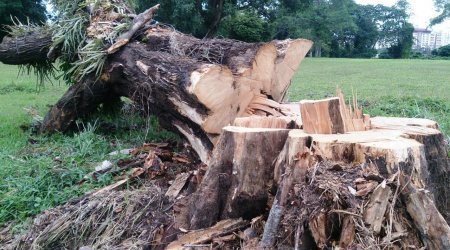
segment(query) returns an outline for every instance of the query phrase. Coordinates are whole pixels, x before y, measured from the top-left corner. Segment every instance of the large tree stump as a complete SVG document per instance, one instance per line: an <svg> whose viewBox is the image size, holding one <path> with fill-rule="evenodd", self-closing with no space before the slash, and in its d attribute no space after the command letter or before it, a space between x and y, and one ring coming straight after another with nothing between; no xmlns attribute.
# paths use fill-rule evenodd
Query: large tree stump
<svg viewBox="0 0 450 250"><path fill-rule="evenodd" d="M225 127L216 146L207 172L197 192L191 199L190 211L190 227L194 229L208 227L220 219L244 217L251 218L264 212L268 197L267 189L273 178L273 171L272 164L281 150L290 131L286 129L231 127Z"/></svg>
<svg viewBox="0 0 450 250"><path fill-rule="evenodd" d="M448 216L448 179L449 166L445 154L439 161L439 166L433 163L438 159L427 160L427 148L441 148L446 146L438 139L441 134L437 129L434 122L425 119L385 118L372 118L372 129L341 134L309 134L300 129L285 130L282 118L254 118L250 117L237 119L235 125L248 126L252 127L226 127L216 147L208 170L198 190L190 197L189 214L190 225L192 229L207 227L212 225L220 219L245 217L250 218L264 213L266 206L266 197L271 196L267 186L277 189L265 226L260 245L263 248L274 246L280 234L281 222L286 211L288 197L292 196L293 187L297 185L304 186L314 182L311 178L305 184L307 173L312 173L313 178L318 163L310 159L309 154L322 161L336 162L330 171L340 171L339 164L347 164L360 169L364 177L354 180L356 187L347 189L356 197L365 197L365 206L359 215L352 211L327 209L315 214L311 214L305 225L318 245L324 247L329 244L331 230L330 223L340 230L339 245L345 247L352 246L356 233L365 223L366 231L372 237L383 237L387 239L405 238L405 246L421 240L432 249L445 249L449 227L444 218ZM397 216L405 216L406 211L411 216L414 230L410 226L389 219L393 208L391 202L400 197L405 205L405 213L399 212ZM427 210L427 215L438 229L432 230L419 211ZM336 213L345 213L340 225L336 225ZM418 194L425 189L431 190L430 197ZM407 176L407 181L395 183L399 176ZM441 173L443 177L430 176L432 171ZM266 142L274 142L274 137L280 140L268 147ZM353 221L352 216L360 216L361 222ZM421 237L417 238L415 231L421 232ZM396 185L401 192L391 188ZM393 222L396 229L391 229ZM422 144L427 141L430 145Z"/></svg>

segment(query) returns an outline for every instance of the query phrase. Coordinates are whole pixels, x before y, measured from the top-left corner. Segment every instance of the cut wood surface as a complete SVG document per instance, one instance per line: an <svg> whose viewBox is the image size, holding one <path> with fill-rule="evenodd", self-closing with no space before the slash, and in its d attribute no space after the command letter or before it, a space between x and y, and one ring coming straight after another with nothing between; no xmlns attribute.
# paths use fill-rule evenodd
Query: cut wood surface
<svg viewBox="0 0 450 250"><path fill-rule="evenodd" d="M287 117L276 117L272 116L268 117L262 116L248 116L250 117L246 117L236 118L234 122L233 121L233 126L239 127L254 128L277 128L288 129L289 127L289 123ZM295 120L291 120L292 121L295 125Z"/></svg>
<svg viewBox="0 0 450 250"><path fill-rule="evenodd" d="M301 130L290 130L288 140L295 140L307 136L311 136L313 145L324 158L335 161L358 162L380 167L380 173L386 178L400 170L408 174L411 178L411 182L418 188L427 188L433 195L439 210L447 220L449 219L450 195L449 177L450 169L448 159L446 155L445 144L442 133L438 130L429 127L434 123L427 119L409 118L400 118L401 123L394 118L373 118L372 130L352 132L341 134L308 134ZM275 176L280 176L280 171L275 171ZM406 124L414 124L412 127Z"/></svg>
<svg viewBox="0 0 450 250"><path fill-rule="evenodd" d="M280 73L276 66L296 69L311 46L311 42L303 39L279 41L266 43L247 43L226 39L200 39L160 26L153 26L145 31L145 42L129 41L108 57L104 71L99 81L93 76L81 80L70 88L68 92L53 106L45 118L40 132L65 131L71 128L76 119L87 116L101 104L113 99L117 101L121 95L130 98L143 108L146 113L158 116L161 126L180 134L188 140L203 162L208 162L212 150L223 127L233 124L235 118L254 114L264 116L270 115L283 116L288 113L279 102L289 84L294 71L290 73ZM279 73L290 77L279 81L274 80ZM274 86L278 84L287 85L279 88ZM284 46L277 46L281 42Z"/></svg>
<svg viewBox="0 0 450 250"><path fill-rule="evenodd" d="M291 39L261 43L248 43L227 39L198 39L158 24L148 25L159 4L134 17L130 29L119 35L110 48L105 51L108 55L101 73L85 75L72 85L59 101L51 107L40 127L40 132L66 132L79 120L93 113L100 105L109 106L126 96L134 101L144 114L157 116L161 126L182 135L189 143L204 164L195 171L191 169L164 183L166 197L157 206L170 205L164 212L171 210L182 219L170 221L171 225L159 225L153 240L163 245L170 242L168 250L232 241L237 237L229 234L249 225L247 221L252 219L251 228L238 238L261 240L256 246L267 248L275 247L276 243L299 246L311 245L301 240L309 238L320 248L332 247L337 243L343 248L376 246L382 248L418 246L433 249L449 249L450 170L445 141L435 122L423 119L371 117L363 113L357 102L357 94L352 93L352 101L347 103L338 87L335 97L322 100L302 101L298 104L282 103L293 76L313 42L302 39ZM5 38L0 45L0 61L10 64L36 64L41 58L49 63L61 48L56 46L49 51L52 41L51 33L38 34L32 32L13 39ZM93 198L112 192L132 179L149 175L152 179L168 168L153 150L137 162L143 166L134 169L126 179L95 192ZM95 25L101 23L92 16L86 32L89 39L95 37ZM194 229L207 228L175 237L183 228ZM63 230L69 231L72 225L68 223ZM182 199L178 198L181 191L186 196ZM184 164L190 160L179 158Z"/></svg>
<svg viewBox="0 0 450 250"><path fill-rule="evenodd" d="M340 112L340 101L338 97L315 101L305 100L300 102L300 106L303 126L303 130L307 133L314 134L341 134L345 132L344 124L342 116Z"/></svg>
<svg viewBox="0 0 450 250"><path fill-rule="evenodd" d="M361 131L369 130L371 128L370 121L370 116L362 113L362 109L358 107L356 96L353 96L353 103L347 106L343 95L339 88L336 89L336 97L319 100L304 100L300 102L300 108L302 119L303 129L306 133L317 134L341 134L346 132Z"/></svg>
<svg viewBox="0 0 450 250"><path fill-rule="evenodd" d="M355 95L352 96L352 103L347 106L344 96L338 86L336 89L336 95L339 99L340 103L340 112L343 120L344 126L344 130L347 132L358 131L362 131L370 129L370 117L367 115L363 115L362 110L358 105L357 100L357 96Z"/></svg>

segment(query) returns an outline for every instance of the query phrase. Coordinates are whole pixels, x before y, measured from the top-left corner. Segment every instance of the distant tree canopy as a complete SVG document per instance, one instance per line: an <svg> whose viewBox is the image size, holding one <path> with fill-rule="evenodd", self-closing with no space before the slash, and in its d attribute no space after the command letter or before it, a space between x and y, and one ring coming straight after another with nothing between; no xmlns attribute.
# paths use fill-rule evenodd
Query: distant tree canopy
<svg viewBox="0 0 450 250"><path fill-rule="evenodd" d="M406 0L400 0L392 7L381 5L358 5L352 0L201 0L129 0L138 13L158 3L162 5L155 19L160 22L172 25L177 29L200 38L218 36L252 42L265 41L273 39L298 38L306 38L314 41L314 46L310 54L314 56L345 57L358 57L369 58L377 55L376 44L386 49L386 55L390 58L403 58L408 57L413 43L412 33L413 27L407 20L409 16L408 11L408 5ZM17 17L21 22L27 22L27 17L31 23L44 22L46 18L45 7L42 0L0 0L0 24L7 25L12 24L11 16ZM449 0L435 0L437 6L450 13ZM70 2L65 0L52 0L51 3ZM0 31L0 38L4 37L5 31Z"/></svg>
<svg viewBox="0 0 450 250"><path fill-rule="evenodd" d="M303 37L314 41L313 56L345 57L358 57L369 58L377 55L376 44L386 48L390 58L401 58L408 57L413 43L412 37L413 27L407 20L409 16L408 11L408 3L404 0L399 0L396 5L389 7L382 5L358 5L352 0L251 0L247 1L237 0L134 0L137 9L143 10L157 3L161 3L161 8L157 15L156 19L161 22L170 24L180 31L199 37L221 36L251 42Z"/></svg>
<svg viewBox="0 0 450 250"><path fill-rule="evenodd" d="M431 26L441 23L445 20L449 18L450 18L450 0L433 0L436 8L437 8L437 10L441 12L439 15L431 20Z"/></svg>
<svg viewBox="0 0 450 250"><path fill-rule="evenodd" d="M46 9L42 0L0 0L0 42L7 33L6 30L5 25L13 25L12 17L16 22L17 20L23 23L27 23L28 21L31 23L40 24L46 21Z"/></svg>
<svg viewBox="0 0 450 250"><path fill-rule="evenodd" d="M450 45L445 45L447 46L443 46L438 49L437 48L436 55L443 57L450 57Z"/></svg>

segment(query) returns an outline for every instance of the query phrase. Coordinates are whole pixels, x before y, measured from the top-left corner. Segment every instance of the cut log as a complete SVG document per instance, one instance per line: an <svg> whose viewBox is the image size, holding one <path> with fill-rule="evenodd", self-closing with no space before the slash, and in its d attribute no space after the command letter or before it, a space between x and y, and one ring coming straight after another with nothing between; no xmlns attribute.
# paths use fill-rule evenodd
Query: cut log
<svg viewBox="0 0 450 250"><path fill-rule="evenodd" d="M277 102L281 102L286 92L294 73L312 45L311 41L303 39L291 39L280 41L275 41L268 43L260 43L254 44L234 41L227 39L206 39L200 40L176 31L157 27L148 30L146 33L147 44L151 50L160 51L165 51L173 55L186 56L200 60L207 63L222 64L228 66L236 77L236 84L237 88L243 88L257 94L263 93L269 96Z"/></svg>
<svg viewBox="0 0 450 250"><path fill-rule="evenodd" d="M261 128L225 127L214 151L212 160L200 186L196 193L191 198L190 229L209 227L221 218L251 218L263 212L268 199L268 186L273 178L273 163L285 143L289 130L285 129Z"/></svg>
<svg viewBox="0 0 450 250"><path fill-rule="evenodd" d="M105 65L100 80L94 74L79 80L47 114L39 131L44 132L64 132L71 129L77 119L87 117L101 104L107 105L113 100L117 100L122 96L128 97L134 101L148 114L157 115L163 127L176 132L187 138L204 162L208 161L212 149L223 127L232 124L235 118L249 115L251 113L264 116L271 115L284 116L283 108L278 102L283 95L293 73L280 72L279 67L290 67L295 70L313 43L302 39L268 42L270 43L247 43L226 39L198 39L167 28L154 26L135 38L141 42L129 41L121 36L111 50ZM15 39L5 39L0 46L0 61L11 64L33 64L39 59L44 60L51 44L51 34L41 34L37 36L33 34ZM128 36L136 31L133 27L129 32L125 32L123 36ZM278 74L283 74L284 80L274 80ZM148 16L156 9L152 8L142 15ZM135 18L136 27L141 26L140 18ZM279 83L286 86L278 88ZM35 51L32 46L38 46Z"/></svg>
<svg viewBox="0 0 450 250"><path fill-rule="evenodd" d="M305 100L300 102L302 121L303 125L303 129L306 133L315 134L341 134L345 132L344 124L342 116L340 112L340 101L337 97L323 100L315 101L309 101Z"/></svg>
<svg viewBox="0 0 450 250"><path fill-rule="evenodd" d="M339 88L337 88L336 93L337 97L320 100L304 100L300 102L300 108L302 117L303 129L306 133L319 134L333 134L357 131L363 131L371 129L370 122L370 116L363 114L357 103L356 96L353 97L353 104L348 107L346 106L344 97Z"/></svg>
<svg viewBox="0 0 450 250"><path fill-rule="evenodd" d="M448 207L450 207L449 187L449 177L450 169L445 149L446 148L442 133L428 126L433 126L433 122L426 119L400 118L400 122L394 118L372 118L372 130L352 132L344 134L308 134L301 130L291 130L288 140L297 140L302 144L304 137L311 136L313 146L323 158L333 161L342 161L350 163L365 163L370 167L376 167L385 179L400 170L409 175L413 184L418 188L425 188L431 191L437 204L438 209L447 221L449 217ZM279 170L275 172L275 176L280 176L283 172ZM414 124L414 126L398 125L402 124ZM415 126L420 124L426 127Z"/></svg>

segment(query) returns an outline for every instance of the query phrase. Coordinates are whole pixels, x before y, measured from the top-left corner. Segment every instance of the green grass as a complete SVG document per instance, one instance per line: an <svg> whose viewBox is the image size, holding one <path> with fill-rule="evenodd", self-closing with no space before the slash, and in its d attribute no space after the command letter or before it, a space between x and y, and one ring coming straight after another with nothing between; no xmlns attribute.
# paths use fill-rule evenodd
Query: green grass
<svg viewBox="0 0 450 250"><path fill-rule="evenodd" d="M48 84L37 92L36 87L36 78L31 76L18 76L18 68L0 64L0 225L14 220L19 225L29 217L46 209L63 203L69 199L80 195L93 188L107 185L112 181L111 176L106 175L96 180L90 179L80 185L79 181L88 173L93 171L96 165L105 160L116 160L115 158L125 156L108 156L109 152L138 145L146 141L175 140L174 134L158 130L154 117L148 120L128 115L113 117L102 117L97 121L79 125L80 131L72 135L65 135L57 134L50 136L40 136L32 135L28 129L22 130L20 126L30 124L34 115L44 116L50 104L54 104L63 93L67 87L58 83ZM121 129L130 125L137 126L137 129ZM104 130L100 124L108 123L108 128Z"/></svg>
<svg viewBox="0 0 450 250"><path fill-rule="evenodd" d="M293 101L304 99L316 99L333 96L337 85L341 88L345 96L350 98L353 90L357 94L359 103L363 105L364 111L372 115L416 117L433 119L439 123L440 128L446 135L450 137L450 61L446 60L392 60L370 59L343 59L321 58L305 58L294 78L288 93L288 100Z"/></svg>

